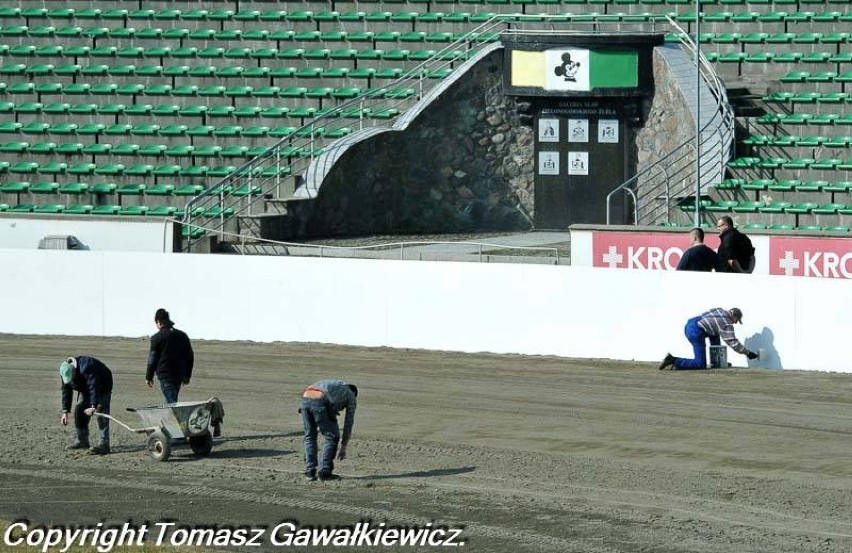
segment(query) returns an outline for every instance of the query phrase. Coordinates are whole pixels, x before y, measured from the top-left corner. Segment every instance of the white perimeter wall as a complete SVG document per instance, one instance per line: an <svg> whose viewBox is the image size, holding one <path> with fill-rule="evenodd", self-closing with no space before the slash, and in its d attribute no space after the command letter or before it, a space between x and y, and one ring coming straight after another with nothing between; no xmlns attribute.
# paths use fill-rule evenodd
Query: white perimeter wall
<svg viewBox="0 0 852 553"><path fill-rule="evenodd" d="M659 361L668 350L677 355L692 353L682 331L686 319L708 308L740 306L746 322L736 330L751 349L767 348L768 358L761 367L852 372L852 358L840 344L852 334L852 295L847 281L762 275L735 275L531 265L136 253L0 250L0 333L145 337L153 332L153 313L159 306L168 309L179 326L196 339L311 342L475 352L542 354L572 357ZM739 367L745 365L745 358L729 351L729 360Z"/></svg>
<svg viewBox="0 0 852 553"><path fill-rule="evenodd" d="M100 217L96 220L65 215L55 217L29 215L25 217L18 217L2 214L0 218L0 248L36 249L43 237L50 235L73 235L91 250L104 251L160 252L172 251L174 223L161 218L108 218Z"/></svg>

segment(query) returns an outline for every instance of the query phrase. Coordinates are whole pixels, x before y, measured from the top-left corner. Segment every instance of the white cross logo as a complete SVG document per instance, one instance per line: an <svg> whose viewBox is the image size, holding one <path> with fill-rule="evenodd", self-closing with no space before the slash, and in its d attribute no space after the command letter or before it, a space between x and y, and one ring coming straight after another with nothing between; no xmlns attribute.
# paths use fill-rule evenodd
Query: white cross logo
<svg viewBox="0 0 852 553"><path fill-rule="evenodd" d="M794 257L793 251L785 251L785 255L779 262L779 268L784 270L785 275L789 276L793 275L793 271L800 267L800 261Z"/></svg>
<svg viewBox="0 0 852 553"><path fill-rule="evenodd" d="M610 269L611 268L616 268L623 260L623 256L618 253L617 246L613 245L608 247L608 253L602 255L602 259L603 263L608 265Z"/></svg>

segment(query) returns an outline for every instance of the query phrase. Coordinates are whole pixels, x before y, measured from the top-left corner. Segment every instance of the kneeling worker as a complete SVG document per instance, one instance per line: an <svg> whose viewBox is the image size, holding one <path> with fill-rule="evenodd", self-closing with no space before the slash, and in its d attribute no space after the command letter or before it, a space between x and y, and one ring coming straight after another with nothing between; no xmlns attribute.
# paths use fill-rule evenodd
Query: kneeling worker
<svg viewBox="0 0 852 553"><path fill-rule="evenodd" d="M735 336L733 324L742 322L742 311L736 307L729 310L718 308L712 309L688 320L685 326L685 336L692 345L694 350L694 359L677 358L668 353L659 366L660 370L672 369L676 370L707 369L706 348L706 339L709 338L711 345L720 345L720 338L738 353L745 355L751 360L757 358L758 354L747 349Z"/></svg>
<svg viewBox="0 0 852 553"><path fill-rule="evenodd" d="M300 410L304 428L305 461L306 465L305 476L310 480L315 480L318 476L321 481L340 479L333 473L335 456L341 461L345 459L347 446L351 436L354 423L358 391L357 387L340 380L322 380L311 385L303 391ZM337 417L340 411L346 409L342 441L338 450L338 443L341 439ZM324 436L325 441L319 466L317 462L318 432Z"/></svg>
<svg viewBox="0 0 852 553"><path fill-rule="evenodd" d="M69 357L61 363L59 370L62 383L62 405L61 424L67 426L74 391L79 392L80 398L74 409L74 423L76 434L76 441L65 449L89 449L89 424L91 417L95 412L109 414L113 381L112 373L104 363L94 357L84 356ZM90 453L102 455L110 453L109 419L98 416L99 444L90 449Z"/></svg>

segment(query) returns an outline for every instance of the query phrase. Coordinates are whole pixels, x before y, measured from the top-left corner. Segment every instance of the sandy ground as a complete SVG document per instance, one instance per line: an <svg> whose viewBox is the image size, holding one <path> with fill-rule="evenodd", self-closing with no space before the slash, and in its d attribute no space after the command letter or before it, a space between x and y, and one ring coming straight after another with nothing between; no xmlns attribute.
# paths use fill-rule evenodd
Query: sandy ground
<svg viewBox="0 0 852 553"><path fill-rule="evenodd" d="M86 353L104 360L117 376L112 413L130 423L138 420L123 408L159 403L161 394L144 386L147 339L0 336L0 406L3 434L0 444L0 520L26 519L47 524L143 523L170 520L189 525L246 525L258 528L291 519L302 525L351 525L363 520L405 525L463 526L464 550L481 552L852 552L852 377L836 374L747 370L727 370L683 373L661 372L649 364L340 347L323 345L196 342L197 374L180 399L198 401L217 394L226 406L225 434L208 458L195 458L188 449L178 450L170 461L159 464L146 455L143 437L113 427L113 454L102 458L64 451L73 430L59 425L58 363L65 355ZM361 395L350 456L337 467L345 479L328 484L302 481L301 431L297 408L300 388L324 377L340 377L360 386ZM282 550L267 543L260 550ZM386 546L383 551L411 550Z"/></svg>

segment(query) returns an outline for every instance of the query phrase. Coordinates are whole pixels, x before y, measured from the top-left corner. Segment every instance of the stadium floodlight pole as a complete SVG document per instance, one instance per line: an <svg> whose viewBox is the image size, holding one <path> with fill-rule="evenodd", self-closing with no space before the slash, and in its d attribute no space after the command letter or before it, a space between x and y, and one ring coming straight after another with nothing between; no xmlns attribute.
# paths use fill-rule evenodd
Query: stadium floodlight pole
<svg viewBox="0 0 852 553"><path fill-rule="evenodd" d="M701 165L700 161L701 155L700 133L701 125L700 114L701 116L701 64L700 57L701 53L700 38L701 6L701 0L695 0L695 54L696 76L696 101L695 134L695 190L694 213L694 227L700 227L701 183Z"/></svg>

